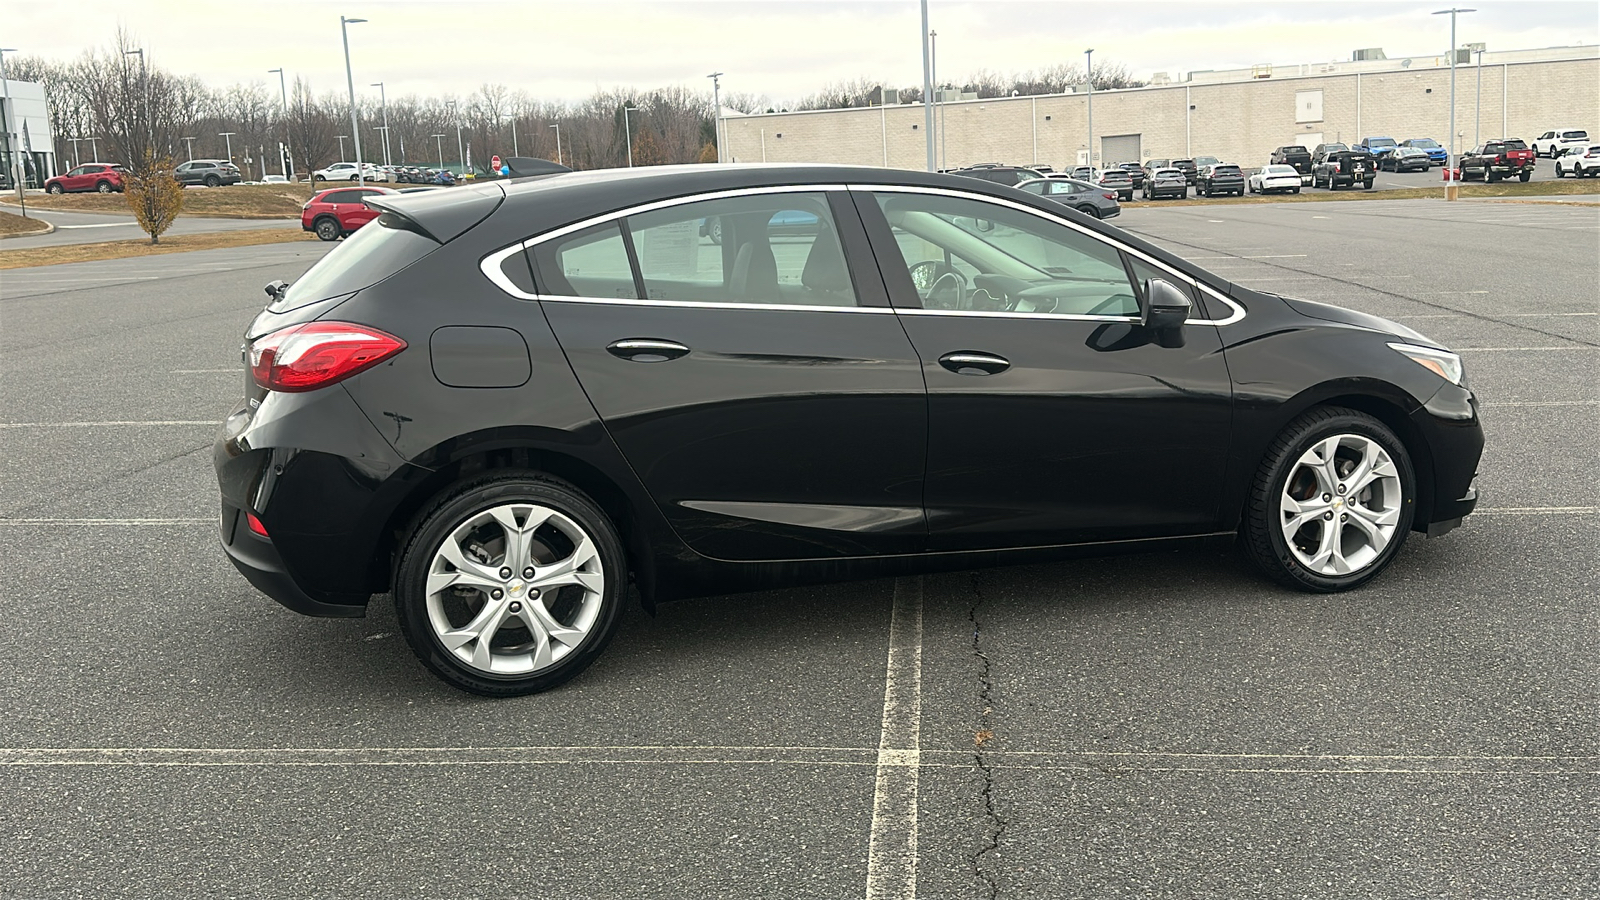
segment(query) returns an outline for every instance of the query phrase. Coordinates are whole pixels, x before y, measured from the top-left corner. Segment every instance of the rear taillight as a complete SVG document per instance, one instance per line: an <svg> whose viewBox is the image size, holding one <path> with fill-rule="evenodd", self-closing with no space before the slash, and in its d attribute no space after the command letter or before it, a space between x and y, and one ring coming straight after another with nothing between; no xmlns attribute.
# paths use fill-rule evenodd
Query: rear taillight
<svg viewBox="0 0 1600 900"><path fill-rule="evenodd" d="M256 514L252 512L246 511L246 518L247 526L250 531L262 537L270 537L266 528Z"/></svg>
<svg viewBox="0 0 1600 900"><path fill-rule="evenodd" d="M270 333L251 342L248 355L252 376L258 385L269 390L283 392L301 392L313 390L335 383L372 367L394 356L407 347L405 341L380 330L367 326L335 321L319 321L289 327Z"/></svg>

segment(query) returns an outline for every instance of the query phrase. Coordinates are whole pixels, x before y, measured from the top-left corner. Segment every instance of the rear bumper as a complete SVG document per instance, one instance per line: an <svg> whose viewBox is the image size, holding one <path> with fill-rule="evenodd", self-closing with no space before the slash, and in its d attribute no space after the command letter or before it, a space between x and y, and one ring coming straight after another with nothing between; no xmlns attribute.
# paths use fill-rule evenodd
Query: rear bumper
<svg viewBox="0 0 1600 900"><path fill-rule="evenodd" d="M304 615L322 617L365 617L367 597L350 596L347 603L314 598L299 587L289 574L277 550L270 540L257 535L245 526L241 510L223 502L221 523L223 546L230 562L258 590L287 608Z"/></svg>

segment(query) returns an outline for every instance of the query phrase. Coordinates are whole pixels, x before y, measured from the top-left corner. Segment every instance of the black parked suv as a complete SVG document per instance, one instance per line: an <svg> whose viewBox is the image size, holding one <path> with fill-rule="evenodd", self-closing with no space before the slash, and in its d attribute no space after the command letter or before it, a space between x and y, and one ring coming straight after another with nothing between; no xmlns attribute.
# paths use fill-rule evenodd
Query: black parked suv
<svg viewBox="0 0 1600 900"><path fill-rule="evenodd" d="M177 166L174 171L174 178L182 185L201 185L212 187L237 184L243 180L240 169L231 162L224 160L197 159L187 161Z"/></svg>
<svg viewBox="0 0 1600 900"><path fill-rule="evenodd" d="M1134 189L1137 190L1142 189L1145 180L1147 176L1146 170L1137 162L1130 162L1115 163L1115 167L1123 169L1129 173Z"/></svg>
<svg viewBox="0 0 1600 900"><path fill-rule="evenodd" d="M1246 191L1246 179L1239 166L1228 164L1216 164L1203 167L1198 171L1196 192L1198 196L1211 197L1219 195L1235 195L1243 197Z"/></svg>
<svg viewBox="0 0 1600 900"><path fill-rule="evenodd" d="M1251 290L1117 228L1010 187L936 174L838 166L677 166L570 173L365 200L381 213L289 285L269 284L269 303L245 332L246 394L223 423L212 454L221 490L221 543L244 577L289 608L319 616L362 616L371 595L392 591L400 630L425 665L458 688L500 697L557 686L593 661L615 631L630 583L644 602L807 582L1176 546L1239 535L1257 566L1284 585L1313 593L1352 589L1379 574L1412 531L1443 534L1473 510L1482 431L1459 357L1407 327L1374 316ZM720 221L721 243L693 237L707 219Z"/></svg>
<svg viewBox="0 0 1600 900"><path fill-rule="evenodd" d="M950 174L981 179L999 184L1013 186L1022 182L1045 177L1038 171L1031 168L1011 166L987 165L954 170Z"/></svg>
<svg viewBox="0 0 1600 900"><path fill-rule="evenodd" d="M1171 167L1176 168L1183 172L1188 185L1192 187L1196 185L1198 180L1198 166L1195 160L1191 159L1175 159L1171 161Z"/></svg>

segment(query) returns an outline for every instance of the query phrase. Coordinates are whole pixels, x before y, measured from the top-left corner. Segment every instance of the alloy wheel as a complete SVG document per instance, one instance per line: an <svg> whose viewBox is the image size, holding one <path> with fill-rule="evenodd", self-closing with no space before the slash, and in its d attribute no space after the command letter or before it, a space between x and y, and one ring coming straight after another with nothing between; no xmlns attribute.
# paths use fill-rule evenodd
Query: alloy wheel
<svg viewBox="0 0 1600 900"><path fill-rule="evenodd" d="M426 577L425 600L428 621L439 644L461 663L477 671L496 676L524 676L539 673L561 662L588 638L599 620L607 578L596 542L573 518L547 506L525 502L501 504L470 516L451 531L434 554Z"/></svg>
<svg viewBox="0 0 1600 900"><path fill-rule="evenodd" d="M1323 576L1341 576L1359 572L1380 558L1394 539L1404 500L1399 471L1385 449L1374 439L1360 434L1340 434L1318 441L1302 454L1287 477L1280 500L1282 534L1296 560L1310 571Z"/></svg>

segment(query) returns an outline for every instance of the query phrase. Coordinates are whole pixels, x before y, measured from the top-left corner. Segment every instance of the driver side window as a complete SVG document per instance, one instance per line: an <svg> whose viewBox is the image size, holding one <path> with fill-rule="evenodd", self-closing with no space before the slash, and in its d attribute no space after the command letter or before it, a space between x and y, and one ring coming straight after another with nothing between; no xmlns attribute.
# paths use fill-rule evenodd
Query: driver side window
<svg viewBox="0 0 1600 900"><path fill-rule="evenodd" d="M1042 315L1138 317L1137 297L1118 250L1095 237L1058 222L1014 208L972 199L912 193L875 193L924 308L956 311Z"/></svg>

